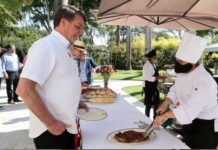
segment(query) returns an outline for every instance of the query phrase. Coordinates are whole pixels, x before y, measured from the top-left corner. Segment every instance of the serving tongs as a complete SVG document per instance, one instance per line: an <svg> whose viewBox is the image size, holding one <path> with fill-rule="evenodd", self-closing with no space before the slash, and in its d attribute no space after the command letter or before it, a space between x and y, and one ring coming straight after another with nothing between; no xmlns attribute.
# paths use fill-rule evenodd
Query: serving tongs
<svg viewBox="0 0 218 150"><path fill-rule="evenodd" d="M152 125L153 125L154 121L148 126L149 127L145 130L146 131L142 133L142 134L145 139L148 138L154 129Z"/></svg>
<svg viewBox="0 0 218 150"><path fill-rule="evenodd" d="M145 131L145 132L142 133L144 138L148 138L152 132L155 128L153 128L153 126L154 120L148 127ZM158 112L156 117L161 114L159 113ZM154 117L154 119L155 119L155 118Z"/></svg>

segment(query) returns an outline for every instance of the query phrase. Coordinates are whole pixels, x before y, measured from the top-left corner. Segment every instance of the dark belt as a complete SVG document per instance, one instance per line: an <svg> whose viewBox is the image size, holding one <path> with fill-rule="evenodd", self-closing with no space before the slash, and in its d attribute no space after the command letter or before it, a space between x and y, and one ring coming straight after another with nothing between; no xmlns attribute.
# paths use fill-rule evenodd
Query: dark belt
<svg viewBox="0 0 218 150"><path fill-rule="evenodd" d="M193 120L193 123L200 123L198 124L205 123L214 123L214 119L208 120L206 120L197 118Z"/></svg>
<svg viewBox="0 0 218 150"><path fill-rule="evenodd" d="M7 73L17 73L19 71L10 71L6 70Z"/></svg>

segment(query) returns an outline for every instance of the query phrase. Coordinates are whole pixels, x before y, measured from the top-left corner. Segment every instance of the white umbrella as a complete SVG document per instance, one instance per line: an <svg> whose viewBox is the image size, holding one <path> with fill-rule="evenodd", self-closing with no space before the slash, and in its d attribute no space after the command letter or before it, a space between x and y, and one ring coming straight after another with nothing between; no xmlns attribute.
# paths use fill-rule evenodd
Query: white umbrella
<svg viewBox="0 0 218 150"><path fill-rule="evenodd" d="M117 25L131 25L138 26L166 28L173 29L194 30L207 29L211 29L218 28L218 0L101 0L99 11L97 17L98 22L102 24Z"/></svg>

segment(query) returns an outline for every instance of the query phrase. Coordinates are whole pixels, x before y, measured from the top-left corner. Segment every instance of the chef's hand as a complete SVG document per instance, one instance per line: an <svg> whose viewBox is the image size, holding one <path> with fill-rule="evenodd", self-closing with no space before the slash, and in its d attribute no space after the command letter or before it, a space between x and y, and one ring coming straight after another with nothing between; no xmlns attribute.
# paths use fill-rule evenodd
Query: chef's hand
<svg viewBox="0 0 218 150"><path fill-rule="evenodd" d="M48 131L54 135L57 135L55 136L62 134L66 129L67 128L71 127L71 125L67 124L57 120L55 120L49 125L47 125Z"/></svg>
<svg viewBox="0 0 218 150"><path fill-rule="evenodd" d="M171 103L171 100L167 97L163 102L160 107L156 110L157 114L164 114L162 113L166 112L167 109L169 104Z"/></svg>
<svg viewBox="0 0 218 150"><path fill-rule="evenodd" d="M156 117L152 125L153 128L158 128L159 127L168 119L165 115L165 114L161 115L156 116Z"/></svg>
<svg viewBox="0 0 218 150"><path fill-rule="evenodd" d="M161 105L156 111L157 114L162 114L167 110L168 106L165 105Z"/></svg>
<svg viewBox="0 0 218 150"><path fill-rule="evenodd" d="M159 76L158 75L157 80L165 80L167 78L164 76Z"/></svg>
<svg viewBox="0 0 218 150"><path fill-rule="evenodd" d="M79 102L79 107L77 108L81 109L85 109L88 113L89 110L89 107L83 102Z"/></svg>
<svg viewBox="0 0 218 150"><path fill-rule="evenodd" d="M166 121L170 118L175 118L175 116L172 110L170 111L169 111L161 115L156 116L156 117L152 125L153 128L158 128L159 127Z"/></svg>

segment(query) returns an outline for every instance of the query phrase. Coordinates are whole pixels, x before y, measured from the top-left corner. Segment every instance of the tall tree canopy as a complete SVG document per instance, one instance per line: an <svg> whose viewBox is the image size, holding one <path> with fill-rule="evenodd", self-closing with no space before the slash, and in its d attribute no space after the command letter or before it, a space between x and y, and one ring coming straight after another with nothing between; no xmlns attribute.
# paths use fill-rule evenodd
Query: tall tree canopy
<svg viewBox="0 0 218 150"><path fill-rule="evenodd" d="M12 26L17 23L17 22L20 18L21 12L21 6L24 4L29 4L33 1L31 0L1 0L0 3L0 35L3 36L4 36L11 27Z"/></svg>
<svg viewBox="0 0 218 150"><path fill-rule="evenodd" d="M25 20L26 18L29 25L37 28L45 28L45 29L48 33L52 31L51 22L51 18L53 17L54 9L54 1L52 0L32 0L32 4L30 5L24 5L22 9L23 9L22 19Z"/></svg>
<svg viewBox="0 0 218 150"><path fill-rule="evenodd" d="M91 44L89 45L93 45L94 43L94 36L97 34L103 34L98 32L101 32L103 30L100 25L98 25L94 16L90 11L92 9L98 9L98 8L100 4L100 0L69 0L68 4L74 5L82 11L85 15L87 23L86 22L84 37L85 42Z"/></svg>

